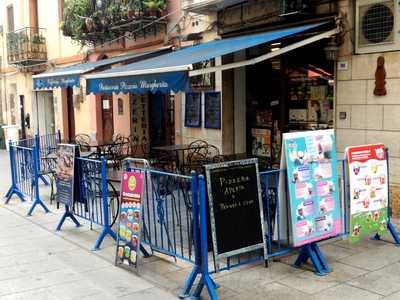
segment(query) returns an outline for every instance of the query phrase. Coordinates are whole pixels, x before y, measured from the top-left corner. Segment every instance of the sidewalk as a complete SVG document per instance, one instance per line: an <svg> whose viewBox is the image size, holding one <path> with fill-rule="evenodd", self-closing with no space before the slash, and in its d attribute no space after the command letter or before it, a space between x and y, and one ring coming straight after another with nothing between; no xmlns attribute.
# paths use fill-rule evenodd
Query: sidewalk
<svg viewBox="0 0 400 300"><path fill-rule="evenodd" d="M30 203L21 203L18 199L13 198L8 206L0 203L0 299L119 299L164 300L177 299L177 295L191 269L190 265L166 257L154 256L146 260L140 271L140 277L118 268L114 267L115 243L110 238L106 238L100 251L91 251L98 233L98 227L91 231L88 223L77 229L69 220L60 232L55 232L55 227L63 211L52 205L50 214L44 214L39 206L32 217L25 217ZM291 255L270 263L268 268L261 262L222 272L212 276L219 285L218 294L220 300L262 300L266 299L287 300L303 300L360 299L364 300L385 299L400 299L400 248L390 242L367 240L357 244L351 244L346 240L328 242L320 246L334 272L326 276L315 276L310 265L298 270L292 266L297 254ZM9 186L8 161L4 152L0 152L0 166L3 171L3 176L0 182L0 192L4 193ZM41 187L41 195L48 194L45 187ZM208 293L204 290L202 299L208 299Z"/></svg>
<svg viewBox="0 0 400 300"><path fill-rule="evenodd" d="M90 251L96 236L96 232L91 232L89 227L85 225L80 228L76 228L69 224L65 226L65 230L57 234L54 229L63 211L51 207L52 213L44 214L39 206L32 217L25 217L29 203L21 203L18 198L13 198L7 206L1 200L0 211L0 300L23 299L36 299L41 300L52 299L86 299L90 300L101 299L119 299L142 300L163 299L167 300L178 299L173 295L163 290L134 274L114 266L113 262L115 245L109 238L105 243L106 249L96 252ZM9 177L8 158L5 152L0 151L0 167L3 172L0 182L0 194L4 195L9 186ZM75 235L75 239L67 237Z"/></svg>

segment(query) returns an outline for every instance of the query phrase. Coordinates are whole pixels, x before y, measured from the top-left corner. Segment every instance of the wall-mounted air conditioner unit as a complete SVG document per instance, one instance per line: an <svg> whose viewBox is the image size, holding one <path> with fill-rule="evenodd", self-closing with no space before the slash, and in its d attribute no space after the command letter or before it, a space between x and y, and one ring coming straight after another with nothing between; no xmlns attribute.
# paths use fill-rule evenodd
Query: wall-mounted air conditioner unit
<svg viewBox="0 0 400 300"><path fill-rule="evenodd" d="M369 53L391 51L400 50L399 27L399 5L397 0L387 0L383 1L375 0L357 0L356 5L355 43L355 53Z"/></svg>

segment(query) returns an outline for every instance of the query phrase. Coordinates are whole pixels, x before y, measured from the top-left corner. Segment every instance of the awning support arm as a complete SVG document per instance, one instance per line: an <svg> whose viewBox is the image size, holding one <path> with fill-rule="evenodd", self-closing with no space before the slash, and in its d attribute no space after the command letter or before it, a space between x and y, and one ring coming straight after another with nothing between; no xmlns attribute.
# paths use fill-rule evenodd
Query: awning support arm
<svg viewBox="0 0 400 300"><path fill-rule="evenodd" d="M339 28L336 28L325 32L306 39L290 45L280 49L260 56L252 59L223 65L196 70L189 71L189 77L191 77L205 74L218 71L222 71L256 64L291 51L304 46L318 41L322 39L328 38L340 32Z"/></svg>

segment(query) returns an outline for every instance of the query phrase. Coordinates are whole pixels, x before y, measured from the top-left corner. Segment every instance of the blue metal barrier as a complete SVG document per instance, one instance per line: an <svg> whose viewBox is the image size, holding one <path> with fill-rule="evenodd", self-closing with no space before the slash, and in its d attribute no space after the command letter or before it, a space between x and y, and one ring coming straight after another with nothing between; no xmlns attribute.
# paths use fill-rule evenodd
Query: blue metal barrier
<svg viewBox="0 0 400 300"><path fill-rule="evenodd" d="M47 159L48 155L56 152L57 146L61 141L61 134L58 129L57 133L52 134L40 135L35 135L35 144L38 148L37 154L39 163L39 176L41 180L46 186L50 184L44 176L45 175L51 174L54 169L54 165L52 164L52 160Z"/></svg>
<svg viewBox="0 0 400 300"><path fill-rule="evenodd" d="M93 250L99 250L105 237L109 235L116 241L116 234L111 228L116 219L118 210L119 193L116 187L107 180L107 175L106 162L104 158L100 160L96 160L84 158L77 158L76 162L78 166L76 169L79 173L74 175L79 177L79 188L75 190L74 201L72 209L66 205L65 212L57 226L57 231L61 230L66 218L70 218L77 226L81 225L75 217L79 217L89 221L91 225L94 224L101 226L102 229L95 243Z"/></svg>
<svg viewBox="0 0 400 300"><path fill-rule="evenodd" d="M31 140L24 140L16 142L9 142L9 152L11 175L11 179L12 181L11 186L5 196L6 200L5 202L7 205L14 194L24 202L28 196L33 202L28 212L28 216L31 216L35 208L38 204L43 207L46 213L50 211L48 209L40 197L39 188L39 162L37 154L38 150L32 142ZM27 146L33 146L31 147L25 147Z"/></svg>
<svg viewBox="0 0 400 300"><path fill-rule="evenodd" d="M284 202L284 207L280 207L279 189L287 190L286 170L279 169L260 172L262 187L262 193L264 208L264 212L267 231L268 255L267 259L285 255L293 252L299 249L299 254L293 266L299 266L310 259L314 266L316 275L327 275L331 270L323 253L316 242L304 246L298 249L291 247L289 227L290 229L288 193L286 191L286 198ZM192 299L198 299L204 286L206 286L211 299L218 300L217 290L217 286L209 275L216 271L215 262L214 263L214 269L208 267L209 260L208 255L207 226L207 216L206 212L207 208L204 178L201 175L199 179L200 217L200 243L194 243L202 246L194 250L200 252L200 258L195 260L195 266L186 281L185 286L180 295L181 298L190 296L190 291L197 275L201 276L197 289L192 293ZM347 236L349 233L349 226L348 221L350 214L350 200L348 190L348 177L346 173L346 160L339 160L337 164L341 166L341 171L339 175L341 190L344 233L339 236ZM247 257L239 256L227 259L225 266L219 270L225 270L255 261L264 259L261 252L249 253ZM392 235L396 245L400 245L400 236L391 221L391 204L389 198L388 207L388 225L389 233ZM282 226L286 228L282 237L281 231ZM193 205L193 213L195 213L197 206ZM281 218L282 212L287 217ZM380 236L376 235L375 238L380 240ZM280 184L286 185L281 188ZM285 224L281 224L282 220Z"/></svg>
<svg viewBox="0 0 400 300"><path fill-rule="evenodd" d="M197 223L193 222L194 216L192 213L193 197L197 197L197 186L194 182L197 176L187 176L150 169L148 163L144 160L126 159L123 164L124 170L138 170L146 174L145 178L143 202L144 210L143 216L144 234L143 243L148 245L152 250L195 264L195 241L193 235L193 227ZM136 164L141 161L141 168Z"/></svg>

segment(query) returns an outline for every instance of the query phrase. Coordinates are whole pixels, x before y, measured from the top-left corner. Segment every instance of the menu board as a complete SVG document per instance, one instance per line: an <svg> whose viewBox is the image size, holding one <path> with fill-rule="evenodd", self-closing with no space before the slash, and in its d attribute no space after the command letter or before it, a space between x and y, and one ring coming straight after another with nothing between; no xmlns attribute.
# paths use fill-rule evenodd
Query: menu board
<svg viewBox="0 0 400 300"><path fill-rule="evenodd" d="M387 233L388 205L388 169L385 148L384 144L377 144L373 145L367 145L350 147L346 148L350 186L350 241L355 242L359 241L366 236L377 233L382 236Z"/></svg>
<svg viewBox="0 0 400 300"><path fill-rule="evenodd" d="M217 129L221 129L221 93L219 92L207 92L203 95L205 95L205 128Z"/></svg>
<svg viewBox="0 0 400 300"><path fill-rule="evenodd" d="M251 130L252 134L252 153L254 156L271 158L271 130L269 129L252 128Z"/></svg>
<svg viewBox="0 0 400 300"><path fill-rule="evenodd" d="M291 231L293 246L297 247L317 241L338 235L342 232L341 215L338 180L335 139L333 130L320 130L318 131L312 131L288 133L283 134L283 160L284 164L282 168L287 168L287 178L290 201L290 209Z"/></svg>
<svg viewBox="0 0 400 300"><path fill-rule="evenodd" d="M257 159L242 160L208 165L205 166L206 172L212 236L214 251L216 259L227 257L259 249L263 249L266 258L266 250L265 235L263 213L263 207L261 198Z"/></svg>
<svg viewBox="0 0 400 300"><path fill-rule="evenodd" d="M189 93L186 93L185 102L185 127L200 127L201 125L201 93L197 92L193 92Z"/></svg>
<svg viewBox="0 0 400 300"><path fill-rule="evenodd" d="M76 145L70 144L57 144L57 160L55 172L56 191L57 189L56 197L56 201L64 204L70 207L72 207L74 201L75 179L75 160L77 149ZM76 187L78 187L79 183L78 181Z"/></svg>
<svg viewBox="0 0 400 300"><path fill-rule="evenodd" d="M140 248L141 230L142 225L141 223L143 210L142 199L142 195L144 176L145 176L143 172L138 171L128 172L126 171L122 173L121 188L120 205L119 222L117 238L116 265L121 265L129 269L137 269Z"/></svg>

